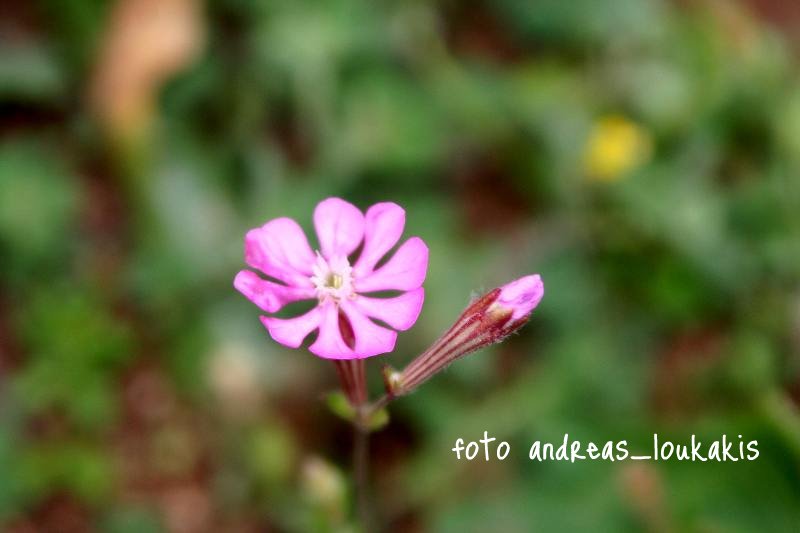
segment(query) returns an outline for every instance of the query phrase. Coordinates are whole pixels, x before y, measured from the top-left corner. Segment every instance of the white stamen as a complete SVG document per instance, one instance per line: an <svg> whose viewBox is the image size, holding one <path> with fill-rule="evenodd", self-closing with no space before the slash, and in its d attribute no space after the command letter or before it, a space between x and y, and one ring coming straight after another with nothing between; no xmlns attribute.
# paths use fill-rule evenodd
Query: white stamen
<svg viewBox="0 0 800 533"><path fill-rule="evenodd" d="M343 298L350 298L355 295L353 286L352 273L352 269L346 257L338 256L333 256L330 260L326 260L317 250L317 259L312 268L312 275L310 279L316 288L317 296L321 303L330 300L337 302Z"/></svg>

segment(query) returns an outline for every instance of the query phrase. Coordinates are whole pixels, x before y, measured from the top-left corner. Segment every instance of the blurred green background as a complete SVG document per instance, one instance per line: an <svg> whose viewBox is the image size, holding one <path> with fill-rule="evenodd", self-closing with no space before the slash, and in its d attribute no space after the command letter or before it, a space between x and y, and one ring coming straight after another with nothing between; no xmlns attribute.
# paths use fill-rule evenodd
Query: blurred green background
<svg viewBox="0 0 800 533"><path fill-rule="evenodd" d="M383 531L438 532L615 531L800 531L800 6L788 0L286 1L200 0L41 0L0 6L0 530L10 532L168 532L353 531L349 427L326 410L322 397L338 385L332 365L303 351L284 350L266 335L254 306L232 289L232 278L243 265L243 232L276 216L293 216L307 229L317 201L336 194L364 207L391 199L407 209L407 235L420 235L431 247L426 304L416 327L401 335L396 353L368 361L373 394L380 393L380 364L401 366L445 329L475 293L531 272L541 272L548 292L529 325L508 342L470 357L391 406L392 423L372 438L373 499ZM739 463L530 462L526 453L533 440L628 440L632 452L648 452L653 432L680 442L742 436L759 441L759 460ZM456 462L450 449L458 437L476 441L485 430L513 447L505 462Z"/></svg>

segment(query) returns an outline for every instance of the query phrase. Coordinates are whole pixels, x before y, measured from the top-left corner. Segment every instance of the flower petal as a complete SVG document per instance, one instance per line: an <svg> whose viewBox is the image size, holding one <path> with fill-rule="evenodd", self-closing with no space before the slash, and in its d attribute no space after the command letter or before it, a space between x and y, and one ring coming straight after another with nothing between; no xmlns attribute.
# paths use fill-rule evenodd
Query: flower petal
<svg viewBox="0 0 800 533"><path fill-rule="evenodd" d="M383 202L372 205L366 212L365 221L364 247L354 269L354 276L364 276L371 272L375 265L399 240L405 226L405 210L396 204L391 202Z"/></svg>
<svg viewBox="0 0 800 533"><path fill-rule="evenodd" d="M359 295L352 301L353 306L364 315L384 322L393 328L404 331L410 328L416 321L421 311L424 298L424 290L422 287L393 298L375 298Z"/></svg>
<svg viewBox="0 0 800 533"><path fill-rule="evenodd" d="M276 312L288 303L308 299L315 298L315 289L308 287L296 287L283 285L262 279L254 271L242 270L236 276L234 280L234 287L263 310L269 312Z"/></svg>
<svg viewBox="0 0 800 533"><path fill-rule="evenodd" d="M322 318L319 308L317 307L300 316L289 319L282 319L273 317L261 316L261 320L273 339L279 343L291 348L298 348L306 337L315 329L319 326Z"/></svg>
<svg viewBox="0 0 800 533"><path fill-rule="evenodd" d="M315 258L302 229L295 221L289 218L283 217L269 221L261 227L248 231L245 237L245 259L248 265L262 271L267 275L285 282L291 285L302 287L311 287L312 283L309 278Z"/></svg>
<svg viewBox="0 0 800 533"><path fill-rule="evenodd" d="M348 202L338 198L328 198L317 205L313 215L314 223L323 256L327 259L331 259L335 255L346 256L352 253L361 243L364 233L364 216L358 208Z"/></svg>
<svg viewBox="0 0 800 533"><path fill-rule="evenodd" d="M354 354L356 358L364 358L385 353L390 352L394 349L397 336L396 332L380 326L376 324L354 307L350 302L342 301L340 305L350 322L355 338L355 343Z"/></svg>
<svg viewBox="0 0 800 533"><path fill-rule="evenodd" d="M363 278L356 278L355 283L355 290L360 293L387 290L411 290L419 288L425 279L428 262L428 249L425 243L418 237L412 237L401 246L388 262L377 270Z"/></svg>
<svg viewBox="0 0 800 533"><path fill-rule="evenodd" d="M540 302L544 294L544 286L540 276L536 275L529 275L511 282L501 287L501 291L494 305L512 309L512 320L515 320L530 313Z"/></svg>
<svg viewBox="0 0 800 533"><path fill-rule="evenodd" d="M321 319L319 326L319 334L316 340L309 348L311 352L320 357L330 359L354 359L358 358L353 352L351 348L347 346L342 337L339 325L339 310L336 304L328 302L319 307Z"/></svg>

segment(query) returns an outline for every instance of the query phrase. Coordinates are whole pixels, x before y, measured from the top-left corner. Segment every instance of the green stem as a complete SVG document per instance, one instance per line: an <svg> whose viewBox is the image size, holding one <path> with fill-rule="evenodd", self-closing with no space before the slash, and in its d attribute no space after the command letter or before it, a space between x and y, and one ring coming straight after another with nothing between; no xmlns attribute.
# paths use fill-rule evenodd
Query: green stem
<svg viewBox="0 0 800 533"><path fill-rule="evenodd" d="M364 533L369 533L371 530L371 518L368 493L369 487L369 431L360 424L354 424L354 432L353 463L357 511Z"/></svg>
<svg viewBox="0 0 800 533"><path fill-rule="evenodd" d="M372 403L366 405L363 412L363 420L369 420L374 414L387 406L391 401L394 397L385 394Z"/></svg>

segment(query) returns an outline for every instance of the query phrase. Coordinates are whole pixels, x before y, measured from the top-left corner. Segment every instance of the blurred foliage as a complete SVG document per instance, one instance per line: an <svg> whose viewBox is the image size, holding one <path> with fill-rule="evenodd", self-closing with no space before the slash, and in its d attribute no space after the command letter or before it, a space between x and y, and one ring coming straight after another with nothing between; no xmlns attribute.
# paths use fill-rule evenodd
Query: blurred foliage
<svg viewBox="0 0 800 533"><path fill-rule="evenodd" d="M432 250L422 317L384 360L399 368L447 327L473 293L530 272L541 272L548 293L529 326L507 343L467 359L390 408L392 421L373 441L374 502L385 531L798 531L800 508L800 16L793 2L697 0L392 1L86 0L67 2L43 1L5 5L0 30L0 478L0 529L7 531L355 531L350 482L348 425L326 411L324 396L337 386L332 366L305 353L284 350L267 337L252 306L230 286L242 262L242 234L272 217L290 215L310 230L311 210L324 196L341 195L362 207L387 198L406 207L408 233L422 236ZM681 442L739 435L759 441L760 459L742 464L588 462L578 465L527 461L532 440L559 441L565 433L584 442L627 439L633 449L648 450L653 432ZM506 462L456 462L450 450L457 437L475 441L486 431L513 446ZM369 361L374 392L380 391L380 362Z"/></svg>

